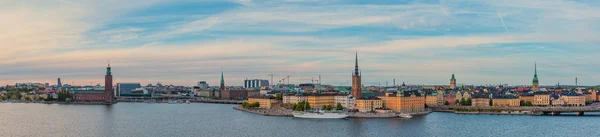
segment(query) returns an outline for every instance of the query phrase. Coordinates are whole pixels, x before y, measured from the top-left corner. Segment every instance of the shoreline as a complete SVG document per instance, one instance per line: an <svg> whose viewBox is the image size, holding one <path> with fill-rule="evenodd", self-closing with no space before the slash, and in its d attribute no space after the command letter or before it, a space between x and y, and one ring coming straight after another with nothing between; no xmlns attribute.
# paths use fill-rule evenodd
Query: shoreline
<svg viewBox="0 0 600 137"><path fill-rule="evenodd" d="M264 109L258 108L250 109L244 108L240 106L234 106L233 109L244 112L261 115L264 116L270 116L289 117L293 117L292 110L276 109ZM371 113L353 112L349 112L347 118L400 118L397 113ZM423 112L407 113L413 116L424 116L433 112L434 111L427 111Z"/></svg>

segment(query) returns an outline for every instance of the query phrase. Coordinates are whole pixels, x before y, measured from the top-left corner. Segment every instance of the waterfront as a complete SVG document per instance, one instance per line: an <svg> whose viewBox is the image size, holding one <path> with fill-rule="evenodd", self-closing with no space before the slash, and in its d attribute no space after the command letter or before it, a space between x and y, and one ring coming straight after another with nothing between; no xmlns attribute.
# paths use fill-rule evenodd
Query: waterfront
<svg viewBox="0 0 600 137"><path fill-rule="evenodd" d="M236 105L195 103L189 104L157 104L135 103L119 103L111 106L101 105L70 105L48 104L18 103L0 103L0 136L357 136L449 136L453 135L460 136L470 135L477 136L595 136L597 132L595 127L600 120L598 117L582 116L522 116L488 115L461 115L435 112L423 117L416 117L412 119L348 119L326 120L301 119L289 117L272 117L253 114L231 109Z"/></svg>

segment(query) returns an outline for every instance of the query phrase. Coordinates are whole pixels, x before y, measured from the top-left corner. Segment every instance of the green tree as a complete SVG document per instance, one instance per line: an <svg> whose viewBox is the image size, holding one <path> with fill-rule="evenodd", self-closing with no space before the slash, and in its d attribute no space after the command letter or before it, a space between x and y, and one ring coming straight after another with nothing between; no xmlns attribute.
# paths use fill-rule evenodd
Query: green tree
<svg viewBox="0 0 600 137"><path fill-rule="evenodd" d="M30 101L32 99L28 96L25 96L24 99L26 101Z"/></svg>
<svg viewBox="0 0 600 137"><path fill-rule="evenodd" d="M61 90L63 91L58 92L58 96L57 100L63 102L65 102L67 98L72 98L71 94L67 91L65 90Z"/></svg>
<svg viewBox="0 0 600 137"><path fill-rule="evenodd" d="M466 104L466 102L464 98L461 98L460 104L463 106L467 105Z"/></svg>
<svg viewBox="0 0 600 137"><path fill-rule="evenodd" d="M241 106L244 108L248 108L248 104L249 106L248 102L243 102Z"/></svg>
<svg viewBox="0 0 600 137"><path fill-rule="evenodd" d="M282 93L278 93L277 95L276 93L276 99L278 100L282 100L283 98L283 97Z"/></svg>
<svg viewBox="0 0 600 137"><path fill-rule="evenodd" d="M307 102L303 101L304 102L298 102L298 103L293 105L293 110L298 111L306 111L304 110L309 109L311 108L309 104Z"/></svg>
<svg viewBox="0 0 600 137"><path fill-rule="evenodd" d="M533 106L533 105L530 101L526 101L525 104L525 106Z"/></svg>
<svg viewBox="0 0 600 137"><path fill-rule="evenodd" d="M343 110L344 109L342 105L340 104L342 103L337 103L336 108L336 110Z"/></svg>
<svg viewBox="0 0 600 137"><path fill-rule="evenodd" d="M446 102L445 100L444 105L450 105L450 104L447 100Z"/></svg>
<svg viewBox="0 0 600 137"><path fill-rule="evenodd" d="M460 100L458 99L456 99L455 102L456 104L460 104Z"/></svg>
<svg viewBox="0 0 600 137"><path fill-rule="evenodd" d="M469 106L473 105L472 104L472 99L470 98L469 97L466 101L466 105Z"/></svg>

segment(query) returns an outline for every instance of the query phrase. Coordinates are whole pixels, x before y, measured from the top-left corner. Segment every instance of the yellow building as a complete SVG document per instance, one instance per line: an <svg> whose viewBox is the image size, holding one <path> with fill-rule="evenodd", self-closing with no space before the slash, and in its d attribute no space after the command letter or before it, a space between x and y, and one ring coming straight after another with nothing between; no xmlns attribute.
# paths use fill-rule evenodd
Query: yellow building
<svg viewBox="0 0 600 137"><path fill-rule="evenodd" d="M335 107L335 100L334 96L330 95L309 95L307 99L309 104L311 108L321 108L326 105L330 105Z"/></svg>
<svg viewBox="0 0 600 137"><path fill-rule="evenodd" d="M472 100L472 106L479 107L485 106L489 106L489 101L491 100L487 97L473 97Z"/></svg>
<svg viewBox="0 0 600 137"><path fill-rule="evenodd" d="M296 104L300 102L308 101L308 96L296 95L287 95L282 97L284 105L285 104Z"/></svg>
<svg viewBox="0 0 600 137"><path fill-rule="evenodd" d="M360 112L374 112L375 110L376 109L383 108L383 101L380 99L374 98L376 99L356 99L356 109Z"/></svg>
<svg viewBox="0 0 600 137"><path fill-rule="evenodd" d="M440 104L438 104L438 100L437 96L431 95L429 95L425 97L426 99L425 103L429 106L436 106Z"/></svg>
<svg viewBox="0 0 600 137"><path fill-rule="evenodd" d="M533 105L534 100L534 96L532 95L521 95L520 97L519 95L519 100L525 102L531 102Z"/></svg>
<svg viewBox="0 0 600 137"><path fill-rule="evenodd" d="M585 101L586 99L584 95L572 93L567 93L569 94L564 94L560 97L563 99L567 106L585 106Z"/></svg>
<svg viewBox="0 0 600 137"><path fill-rule="evenodd" d="M534 100L533 105L538 106L546 106L550 105L550 97L549 93L545 92L538 92L534 93Z"/></svg>
<svg viewBox="0 0 600 137"><path fill-rule="evenodd" d="M424 111L425 107L426 99L427 97L421 95L415 92L401 92L400 94L396 94L386 93L386 96L379 96L377 97L383 101L383 108L390 109L395 112L419 112ZM432 96L435 97L435 104L437 104L437 96Z"/></svg>
<svg viewBox="0 0 600 137"><path fill-rule="evenodd" d="M492 103L493 106L520 106L520 100L517 98L511 98L508 97L504 98L493 98Z"/></svg>
<svg viewBox="0 0 600 137"><path fill-rule="evenodd" d="M260 104L259 108L271 109L273 105L274 104L278 103L278 100L274 99L276 98L262 97L251 97L249 98L248 99L248 103L253 103L258 102Z"/></svg>
<svg viewBox="0 0 600 137"><path fill-rule="evenodd" d="M585 97L585 102L593 102L597 101L597 100L596 96L597 98L596 92L595 92L590 89L591 90L587 90L589 91L584 93Z"/></svg>

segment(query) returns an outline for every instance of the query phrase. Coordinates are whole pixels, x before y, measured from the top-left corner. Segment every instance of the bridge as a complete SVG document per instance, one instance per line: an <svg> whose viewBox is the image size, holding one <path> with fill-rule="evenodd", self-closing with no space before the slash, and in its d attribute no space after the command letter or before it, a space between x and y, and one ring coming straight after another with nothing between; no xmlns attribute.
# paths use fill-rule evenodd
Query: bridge
<svg viewBox="0 0 600 137"><path fill-rule="evenodd" d="M120 102L138 102L151 101L155 101L165 103L166 100L188 100L191 102L204 103L208 103L227 104L241 104L247 100L224 100L210 99L198 97L180 96L159 96L157 97L119 97L116 99Z"/></svg>
<svg viewBox="0 0 600 137"><path fill-rule="evenodd" d="M432 107L434 111L443 112L455 112L453 111L459 109L478 110L476 111L483 110L487 110L492 109L502 111L527 111L533 113L531 114L546 115L550 114L553 115L559 115L562 113L573 112L577 114L578 115L584 115L585 112L600 112L600 107L596 106L592 106L570 107L550 107L552 106L544 107L523 106L513 107L490 106L477 107L473 106L463 106L449 105L447 106L436 106Z"/></svg>

